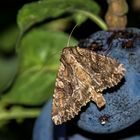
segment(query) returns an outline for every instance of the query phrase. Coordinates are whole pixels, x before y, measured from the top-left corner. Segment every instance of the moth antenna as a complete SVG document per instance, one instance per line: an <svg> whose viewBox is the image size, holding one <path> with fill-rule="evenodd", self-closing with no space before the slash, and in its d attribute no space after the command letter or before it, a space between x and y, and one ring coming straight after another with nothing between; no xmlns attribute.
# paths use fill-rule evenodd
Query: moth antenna
<svg viewBox="0 0 140 140"><path fill-rule="evenodd" d="M73 32L78 25L77 23L73 28L69 36L68 41L66 47L70 46L70 40Z"/></svg>
<svg viewBox="0 0 140 140"><path fill-rule="evenodd" d="M70 33L69 38L68 36L68 41L66 46L67 48L70 44L70 40L73 32L78 25L77 23L73 28L71 32ZM54 55L58 53L59 52L57 51L52 54ZM61 52L61 51L60 50L60 52Z"/></svg>

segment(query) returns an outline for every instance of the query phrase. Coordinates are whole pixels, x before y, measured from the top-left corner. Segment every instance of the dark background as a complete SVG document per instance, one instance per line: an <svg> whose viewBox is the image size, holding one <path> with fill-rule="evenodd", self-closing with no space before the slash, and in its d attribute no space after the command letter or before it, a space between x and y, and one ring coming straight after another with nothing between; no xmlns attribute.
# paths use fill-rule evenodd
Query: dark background
<svg viewBox="0 0 140 140"><path fill-rule="evenodd" d="M32 0L18 0L6 1L2 0L4 1L0 1L0 32L3 32L8 27L13 24L16 24L16 18L18 11L24 4L32 2ZM21 123L20 124L13 120L5 127L5 129L0 130L1 139L4 140L6 140L6 136L8 131L9 138L14 139L26 140L31 139L32 135L32 130L35 119L28 119ZM76 29L73 34L78 40L87 37L94 32L100 30L100 28L95 24L89 20L88 20L79 27L81 28ZM140 14L139 16L140 7L137 7L133 5L134 0L129 0L128 2L129 6L128 21L128 27L135 27L139 28L140 24ZM106 0L95 0L100 4L101 8L100 16L103 18L105 13L107 9L107 5ZM70 32L73 26L72 27L66 32Z"/></svg>

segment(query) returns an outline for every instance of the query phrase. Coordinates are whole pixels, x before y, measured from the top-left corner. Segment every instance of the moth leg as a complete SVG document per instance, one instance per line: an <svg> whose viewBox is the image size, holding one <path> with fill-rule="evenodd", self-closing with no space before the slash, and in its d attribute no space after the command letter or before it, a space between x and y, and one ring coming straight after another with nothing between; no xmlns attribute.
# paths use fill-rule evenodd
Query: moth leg
<svg viewBox="0 0 140 140"><path fill-rule="evenodd" d="M94 90L92 90L91 95L91 100L95 102L98 107L100 108L104 106L105 106L106 102L102 94L103 93L98 93Z"/></svg>

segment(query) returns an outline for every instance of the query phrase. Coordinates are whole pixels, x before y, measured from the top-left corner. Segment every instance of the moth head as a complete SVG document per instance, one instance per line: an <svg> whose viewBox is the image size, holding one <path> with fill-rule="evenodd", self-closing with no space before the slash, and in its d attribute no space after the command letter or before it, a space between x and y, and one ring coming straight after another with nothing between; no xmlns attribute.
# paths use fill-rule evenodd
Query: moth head
<svg viewBox="0 0 140 140"><path fill-rule="evenodd" d="M72 47L68 47L64 48L62 52L61 59L65 59L63 60L70 64L73 64L75 61L74 57L72 53L74 53L72 51Z"/></svg>

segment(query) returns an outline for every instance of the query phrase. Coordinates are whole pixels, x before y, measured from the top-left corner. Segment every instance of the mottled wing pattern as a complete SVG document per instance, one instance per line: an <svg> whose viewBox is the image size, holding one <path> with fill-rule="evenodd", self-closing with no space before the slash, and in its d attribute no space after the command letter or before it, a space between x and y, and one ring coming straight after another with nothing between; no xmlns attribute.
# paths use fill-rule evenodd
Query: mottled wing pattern
<svg viewBox="0 0 140 140"><path fill-rule="evenodd" d="M85 104L91 100L92 100L96 103L98 107L102 107L105 103L105 101L101 93L105 88L114 86L115 85L121 80L124 74L124 69L122 65L120 64L115 60L111 58L100 55L90 50L84 48L74 47L66 47L68 48L64 48L61 57L61 61L60 66L57 77L55 87L53 98L52 111L52 119L56 125L60 124L69 120L75 116L80 111L82 106L87 105Z"/></svg>
<svg viewBox="0 0 140 140"><path fill-rule="evenodd" d="M125 73L125 69L123 65L124 64L122 64L118 62L114 59L113 58L102 55L90 50L77 47L77 52L80 54L78 55L85 56L83 60L83 56L79 61L83 66L86 70L86 71L90 76L92 80L92 85L94 85L94 90L95 88L96 92L102 92L104 89L112 87L116 85L120 82L123 77ZM78 57L77 55L77 59L79 59Z"/></svg>
<svg viewBox="0 0 140 140"><path fill-rule="evenodd" d="M83 83L84 82L80 81L82 77L79 78L76 73L76 67L78 67L77 64L76 64L72 62L73 60L71 59L70 61L66 59L66 58L68 54L63 53L61 57L61 62L56 81L54 93L53 97L52 116L52 120L53 120L55 124L60 124L72 118L74 118L75 114L76 116L80 110L82 106L86 105L86 103L90 101L90 94L91 93L87 92L88 87L85 85L83 87ZM81 75L84 75L82 72ZM85 77L83 77L83 78L87 78Z"/></svg>

